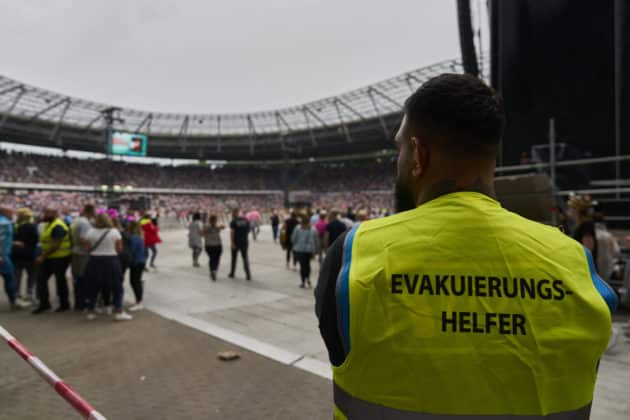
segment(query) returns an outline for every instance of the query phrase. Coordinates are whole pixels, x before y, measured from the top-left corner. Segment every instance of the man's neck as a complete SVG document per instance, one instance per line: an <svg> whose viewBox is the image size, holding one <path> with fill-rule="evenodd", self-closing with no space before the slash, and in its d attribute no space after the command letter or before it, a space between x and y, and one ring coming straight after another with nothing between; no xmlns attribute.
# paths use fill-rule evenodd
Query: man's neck
<svg viewBox="0 0 630 420"><path fill-rule="evenodd" d="M424 189L419 197L417 204L418 206L432 200L444 195L456 192L475 192L483 194L495 199L496 199L496 195L492 179L485 179L479 176L474 182L459 181L452 179L445 179L434 182Z"/></svg>

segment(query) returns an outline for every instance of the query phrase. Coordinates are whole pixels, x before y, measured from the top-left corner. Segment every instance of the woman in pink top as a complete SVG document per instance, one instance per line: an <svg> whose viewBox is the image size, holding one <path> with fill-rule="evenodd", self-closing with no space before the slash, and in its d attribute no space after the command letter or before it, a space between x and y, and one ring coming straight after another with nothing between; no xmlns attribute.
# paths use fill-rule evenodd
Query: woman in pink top
<svg viewBox="0 0 630 420"><path fill-rule="evenodd" d="M258 235L260 231L260 224L261 216L259 212L255 209L253 207L252 210L248 213L246 215L247 220L250 222L250 226L254 241L256 241Z"/></svg>
<svg viewBox="0 0 630 420"><path fill-rule="evenodd" d="M319 215L319 220L315 223L315 228L319 236L320 244L324 244L324 236L326 232L327 221L325 212L321 212ZM319 251L319 263L321 264L323 260L325 250L323 246L320 246Z"/></svg>

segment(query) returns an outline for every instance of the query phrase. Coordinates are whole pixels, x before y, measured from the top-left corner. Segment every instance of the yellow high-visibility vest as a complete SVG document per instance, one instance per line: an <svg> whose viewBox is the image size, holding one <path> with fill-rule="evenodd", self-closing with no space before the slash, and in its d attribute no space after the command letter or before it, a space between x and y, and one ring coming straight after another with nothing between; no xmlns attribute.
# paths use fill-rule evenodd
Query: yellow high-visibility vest
<svg viewBox="0 0 630 420"><path fill-rule="evenodd" d="M541 416L555 414L550 419L588 419L596 378L597 364L607 345L611 330L611 310L616 303L614 293L596 282L590 255L581 245L555 228L532 222L502 208L498 202L480 193L460 192L442 196L411 210L387 218L361 223L347 234L343 252L343 262L336 286L337 307L343 347L347 355L343 364L333 368L336 419L434 419L486 416L496 420L513 419L518 415Z"/></svg>
<svg viewBox="0 0 630 420"><path fill-rule="evenodd" d="M58 226L62 227L66 233L62 239L59 249L46 257L49 259L61 258L70 256L72 254L71 237L70 239L69 229L61 219L58 218L51 222L45 225L40 239L42 250L44 253L51 249L53 241L52 234L53 229Z"/></svg>

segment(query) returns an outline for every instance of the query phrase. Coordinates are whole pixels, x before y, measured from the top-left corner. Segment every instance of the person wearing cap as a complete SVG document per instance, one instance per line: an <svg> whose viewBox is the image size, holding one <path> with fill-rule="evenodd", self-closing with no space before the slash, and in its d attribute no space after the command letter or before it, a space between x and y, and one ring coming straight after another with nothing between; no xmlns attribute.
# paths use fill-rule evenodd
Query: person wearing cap
<svg viewBox="0 0 630 420"><path fill-rule="evenodd" d="M428 80L405 103L403 119L394 141L398 150L397 177L395 192L397 215L358 223L332 245L323 264L316 292L316 314L333 369L334 416L338 419L589 419L599 360L606 349L611 332L611 313L617 306L617 296L596 273L590 251L555 227L538 224L502 208L495 196L494 181L496 158L505 120L502 100L482 81L470 75L444 74Z"/></svg>
<svg viewBox="0 0 630 420"><path fill-rule="evenodd" d="M15 269L16 287L18 298L29 301L33 299L34 290L36 281L35 272L35 266L36 250L39 237L37 226L33 221L33 214L31 210L27 208L21 208L16 211L17 220L14 229L14 240L12 250L12 257ZM24 273L26 273L26 293L22 293L21 281Z"/></svg>
<svg viewBox="0 0 630 420"><path fill-rule="evenodd" d="M13 211L10 207L2 206L0 208L0 274L4 280L4 289L12 309L16 309L16 290L14 268L11 258L11 253L13 241L13 227L11 219L13 215Z"/></svg>

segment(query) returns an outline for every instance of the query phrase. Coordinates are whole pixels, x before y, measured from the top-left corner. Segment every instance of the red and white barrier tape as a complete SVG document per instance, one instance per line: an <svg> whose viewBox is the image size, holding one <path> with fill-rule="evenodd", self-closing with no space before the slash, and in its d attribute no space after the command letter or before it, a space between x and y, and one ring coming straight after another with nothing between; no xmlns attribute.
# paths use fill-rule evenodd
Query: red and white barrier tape
<svg viewBox="0 0 630 420"><path fill-rule="evenodd" d="M10 334L7 330L0 326L0 336L6 340L9 346L38 372L56 391L64 399L85 419L92 420L107 420L104 416L98 412L86 401L82 397L66 384L38 358L31 353L27 348Z"/></svg>

